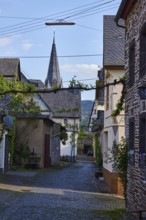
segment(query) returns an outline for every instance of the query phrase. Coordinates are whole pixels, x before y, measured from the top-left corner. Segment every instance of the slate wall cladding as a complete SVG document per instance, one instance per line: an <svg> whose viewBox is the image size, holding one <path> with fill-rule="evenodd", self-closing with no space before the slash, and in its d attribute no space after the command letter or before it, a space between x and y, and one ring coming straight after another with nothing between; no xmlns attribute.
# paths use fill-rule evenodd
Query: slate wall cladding
<svg viewBox="0 0 146 220"><path fill-rule="evenodd" d="M140 31L142 26L146 21L146 0L138 0L134 5L127 18L126 19L126 34L125 57L126 59L125 64L125 68L127 80L126 86L125 109L126 116L125 120L126 124L126 135L127 139L134 137L129 137L129 119L134 116L135 126L135 137L134 139L135 161L134 165L130 164L129 163L127 180L128 181L127 186L127 208L130 210L141 210L146 209L146 193L144 189L144 177L143 172L139 166L139 125L140 107L141 101L139 96L138 87L142 85L143 81L146 80L146 73L143 78L139 78L139 68L140 46ZM133 39L135 39L135 81L133 87L129 87L128 83L129 69L129 47Z"/></svg>

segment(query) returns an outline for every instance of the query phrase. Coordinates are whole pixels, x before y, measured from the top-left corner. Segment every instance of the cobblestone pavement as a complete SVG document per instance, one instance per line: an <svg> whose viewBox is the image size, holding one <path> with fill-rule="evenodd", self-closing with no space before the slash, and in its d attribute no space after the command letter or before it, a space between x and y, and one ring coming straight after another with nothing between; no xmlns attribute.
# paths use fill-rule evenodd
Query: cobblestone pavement
<svg viewBox="0 0 146 220"><path fill-rule="evenodd" d="M0 220L101 220L105 219L109 220L112 218L108 217L102 216L100 212L102 210L107 210L119 208L124 208L124 200L102 192L107 192L107 189L103 183L99 183L95 177L95 164L91 160L87 161L80 158L77 162L66 167L57 167L35 171L17 171L8 173L0 176Z"/></svg>

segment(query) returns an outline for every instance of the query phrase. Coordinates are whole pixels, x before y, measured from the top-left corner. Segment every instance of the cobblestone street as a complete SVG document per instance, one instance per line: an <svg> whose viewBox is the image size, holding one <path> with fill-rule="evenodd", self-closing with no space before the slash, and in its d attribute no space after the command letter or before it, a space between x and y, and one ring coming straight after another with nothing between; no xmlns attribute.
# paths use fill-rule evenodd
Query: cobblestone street
<svg viewBox="0 0 146 220"><path fill-rule="evenodd" d="M105 193L107 190L103 183L98 183L98 182L94 175L96 170L95 165L92 161L78 160L77 162L65 167L55 167L44 170L32 171L14 171L0 176L1 177L0 184L0 220L93 220L110 219L112 218L100 216L99 211L120 208L124 208L124 200Z"/></svg>

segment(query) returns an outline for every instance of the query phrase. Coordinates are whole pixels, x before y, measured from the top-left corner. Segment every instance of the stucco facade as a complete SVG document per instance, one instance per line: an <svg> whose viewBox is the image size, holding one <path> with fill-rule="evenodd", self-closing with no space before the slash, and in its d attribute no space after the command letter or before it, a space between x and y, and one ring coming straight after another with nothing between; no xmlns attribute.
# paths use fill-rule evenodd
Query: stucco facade
<svg viewBox="0 0 146 220"><path fill-rule="evenodd" d="M115 110L117 102L121 99L123 86L122 84L112 84L119 80L123 77L125 73L124 68L124 59L125 37L125 32L123 28L117 26L115 20L115 16L105 15L104 18L104 23L103 46L103 60L104 80L105 84L104 95L104 118L103 141L102 147L103 161L103 171L105 180L110 189L111 193L122 194L123 189L119 180L118 175L113 167L113 162L111 162L113 159L112 150L113 152L113 147L121 142L121 137L125 137L125 131L124 112L120 112L120 114L116 117L112 117L113 110Z"/></svg>
<svg viewBox="0 0 146 220"><path fill-rule="evenodd" d="M120 143L122 137L125 137L125 118L123 110L116 118L113 118L112 113L115 108L116 110L116 105L121 96L122 87L124 87L120 84L118 84L114 86L112 85L105 88L105 92L104 101L105 105L104 118L104 124L103 141L102 145L103 163L103 169L104 175L106 182L110 188L110 189L112 193L121 194L124 192L121 188L121 184L115 171L112 165L113 164L111 161L112 155L111 153L114 145ZM124 76L125 72L121 69L114 70L105 68L105 82L106 84L114 82L115 79L119 80L120 78Z"/></svg>
<svg viewBox="0 0 146 220"><path fill-rule="evenodd" d="M77 142L78 136L77 132L79 128L80 123L80 119L78 118L54 118L54 121L59 124L60 124L65 127L66 127L68 136L68 139L65 144L62 144L61 142L60 155L60 156L64 156L75 157L77 156ZM72 140L71 135L72 137L72 132L73 132L76 131L75 140L75 144L73 147L72 143Z"/></svg>
<svg viewBox="0 0 146 220"><path fill-rule="evenodd" d="M34 152L39 159L39 167L44 169L45 165L45 158L48 158L48 164L50 165L54 165L60 162L60 140L59 136L60 132L60 125L58 125L47 119L25 119L21 118L17 119L17 131L16 136L17 144L22 143L27 145L30 151L30 152ZM47 133L50 137L48 142L46 144L45 141L46 141L45 136ZM45 146L47 149L48 154L46 157L45 153L46 155Z"/></svg>

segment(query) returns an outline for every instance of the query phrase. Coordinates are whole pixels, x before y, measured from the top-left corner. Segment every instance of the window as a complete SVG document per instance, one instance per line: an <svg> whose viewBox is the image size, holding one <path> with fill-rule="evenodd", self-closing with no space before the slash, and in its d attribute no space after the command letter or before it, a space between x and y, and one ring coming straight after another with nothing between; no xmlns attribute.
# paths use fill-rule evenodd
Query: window
<svg viewBox="0 0 146 220"><path fill-rule="evenodd" d="M146 73L146 23L145 23L142 28L140 34L140 77L143 77Z"/></svg>
<svg viewBox="0 0 146 220"><path fill-rule="evenodd" d="M134 164L134 142L135 132L135 128L134 117L133 117L129 119L129 162L130 164Z"/></svg>
<svg viewBox="0 0 146 220"><path fill-rule="evenodd" d="M66 117L64 120L64 125L67 126L68 121Z"/></svg>
<svg viewBox="0 0 146 220"><path fill-rule="evenodd" d="M129 51L129 87L132 87L134 83L135 75L135 41L133 40L130 46Z"/></svg>
<svg viewBox="0 0 146 220"><path fill-rule="evenodd" d="M134 150L134 143L135 129L134 117L133 117L129 119L129 148L130 150Z"/></svg>
<svg viewBox="0 0 146 220"><path fill-rule="evenodd" d="M146 166L146 114L144 113L140 115L139 126L139 153L140 165L142 166Z"/></svg>

